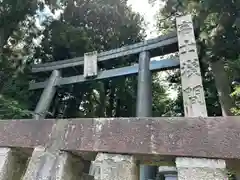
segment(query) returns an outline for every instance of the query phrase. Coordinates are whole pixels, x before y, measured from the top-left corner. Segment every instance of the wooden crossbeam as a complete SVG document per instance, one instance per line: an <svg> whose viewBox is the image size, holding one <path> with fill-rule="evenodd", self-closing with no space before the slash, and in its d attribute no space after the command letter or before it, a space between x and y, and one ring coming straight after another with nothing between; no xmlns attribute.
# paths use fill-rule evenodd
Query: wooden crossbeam
<svg viewBox="0 0 240 180"><path fill-rule="evenodd" d="M134 74L138 73L138 64L134 65L125 67L112 69L99 72L97 77L93 79L87 79L82 75L73 76L69 77L59 78L55 85L57 86L69 84L84 82L94 80L99 80L103 79L116 77L126 75ZM171 69L179 67L179 63L180 65L178 58L168 58L168 59L157 61L152 61L150 64L150 70L153 71L162 70ZM36 89L45 88L47 84L48 81L43 81L45 82L40 82L34 83L30 82L30 84L29 89L32 90Z"/></svg>
<svg viewBox="0 0 240 180"><path fill-rule="evenodd" d="M124 46L120 48L114 49L108 51L102 52L98 54L98 61L104 61L116 58L125 56L139 53L143 51L148 51L153 52L155 49L167 47L177 43L177 36L176 32L173 32L166 35L160 36L160 37L148 40L138 43L131 45ZM40 64L36 64L32 66L32 71L33 73L49 71L60 69L77 66L85 64L84 63L84 57L79 57L75 58L66 60L58 61L48 63ZM163 52L159 51L158 50L156 55L163 55ZM173 53L168 50L164 53L166 54L169 53ZM155 55L155 53L152 54ZM174 52L177 50L173 51Z"/></svg>
<svg viewBox="0 0 240 180"><path fill-rule="evenodd" d="M33 148L40 145L45 146L52 143L51 135L53 130L58 128L59 137L58 141L62 142L59 149L67 151L85 152L89 153L94 152L104 152L120 154L167 156L180 157L178 156L191 157L199 157L229 159L240 159L240 117L219 117L193 118L185 117L163 118L117 118L95 119L85 119L45 120L41 121L23 120L12 120L0 121L0 147L6 147Z"/></svg>

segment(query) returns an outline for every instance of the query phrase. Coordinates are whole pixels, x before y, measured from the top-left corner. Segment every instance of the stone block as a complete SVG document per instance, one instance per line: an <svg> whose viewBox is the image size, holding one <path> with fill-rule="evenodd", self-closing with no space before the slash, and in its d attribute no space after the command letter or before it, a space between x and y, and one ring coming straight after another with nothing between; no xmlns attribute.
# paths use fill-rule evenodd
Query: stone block
<svg viewBox="0 0 240 180"><path fill-rule="evenodd" d="M0 148L0 180L18 180L22 175L25 169L27 161L27 157L26 155L22 153L17 151L10 148Z"/></svg>
<svg viewBox="0 0 240 180"><path fill-rule="evenodd" d="M126 155L109 154L105 153L99 153L96 158L96 159L93 163L90 170L90 175L94 176L95 180L138 180L138 168L136 164L135 160L132 156Z"/></svg>
<svg viewBox="0 0 240 180"><path fill-rule="evenodd" d="M34 151L31 158L29 163L25 174L22 180L75 180L79 180L83 175L82 171L84 166L81 160L82 159L77 158L71 154L70 153L58 151L54 152L49 151L42 147L37 147Z"/></svg>
<svg viewBox="0 0 240 180"><path fill-rule="evenodd" d="M180 157L176 159L176 164L178 172L178 180L228 180L227 172L225 171L226 165L224 160L207 159L201 158L203 159L191 158L180 158Z"/></svg>

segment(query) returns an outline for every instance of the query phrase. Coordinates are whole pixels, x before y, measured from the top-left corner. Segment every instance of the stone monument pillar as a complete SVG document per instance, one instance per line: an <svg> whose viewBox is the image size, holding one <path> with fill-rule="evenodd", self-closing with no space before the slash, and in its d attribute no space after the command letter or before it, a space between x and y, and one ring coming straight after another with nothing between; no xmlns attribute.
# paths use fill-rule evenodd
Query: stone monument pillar
<svg viewBox="0 0 240 180"><path fill-rule="evenodd" d="M178 17L176 19L178 40L179 52L180 65L183 97L185 117L207 117L207 112L201 75L198 56L196 43L193 26L192 19L190 15ZM180 157L176 159L176 163L178 172L178 180L194 180L192 179L200 180L226 180L227 177L224 170L225 168L225 160L196 159L198 158L180 158Z"/></svg>

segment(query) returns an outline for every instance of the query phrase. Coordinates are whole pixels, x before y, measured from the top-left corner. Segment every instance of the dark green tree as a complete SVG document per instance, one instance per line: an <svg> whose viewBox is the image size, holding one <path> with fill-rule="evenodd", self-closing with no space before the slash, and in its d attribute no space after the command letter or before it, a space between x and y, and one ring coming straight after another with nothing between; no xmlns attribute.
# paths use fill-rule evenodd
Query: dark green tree
<svg viewBox="0 0 240 180"><path fill-rule="evenodd" d="M27 69L26 68L26 63L28 58L29 52L26 51L30 48L25 48L28 43L24 43L28 40L29 30L34 26L33 20L33 16L37 8L37 1L33 1L25 0L21 1L19 0L15 1L11 0L2 0L0 3L0 112L0 118L13 118L26 117L29 115L27 98L28 94L26 90L27 89L26 76Z"/></svg>
<svg viewBox="0 0 240 180"><path fill-rule="evenodd" d="M229 66L234 62L236 68L239 55L239 24L239 18L240 2L237 0L230 1L220 0L221 1L213 0L200 1L192 0L184 0L180 1L176 0L166 0L166 4L164 8L160 10L158 21L159 30L163 30L164 34L170 30L175 29L175 17L179 15L190 14L193 16L195 27L199 27L196 30L197 40L202 70L202 74L204 81L205 89L207 97L208 111L214 111L214 113L209 112L210 115L219 115L219 110L216 109L218 105L218 98L214 95L216 92L212 84L214 81L223 115L232 115L231 109L235 106L234 102L230 95L232 91L231 84L233 79L239 76L235 69ZM214 103L214 108L209 106Z"/></svg>
<svg viewBox="0 0 240 180"><path fill-rule="evenodd" d="M134 13L127 5L127 1L123 0L114 0L109 1L105 0L87 1L68 1L64 11L59 20L55 20L43 31L44 37L41 44L36 50L34 57L42 62L56 61L81 56L86 52L96 50L99 52L119 47L137 42L143 40L144 35L142 27L143 21L139 14ZM90 82L82 84L77 84L60 87L58 91L54 102L51 109L55 117L96 117L135 116L137 88L137 76L121 77L99 82ZM160 86L158 82L154 81L153 85L154 89L153 97L154 101L153 107L154 115L160 116L168 111L170 105L170 101L163 87ZM128 56L123 58L100 64L100 69L103 70L132 64L138 61L138 56ZM76 67L74 70L70 69L63 70L62 73L65 76L69 76L79 74L83 71L81 67ZM38 75L37 79L42 79L46 78L44 75L40 76Z"/></svg>

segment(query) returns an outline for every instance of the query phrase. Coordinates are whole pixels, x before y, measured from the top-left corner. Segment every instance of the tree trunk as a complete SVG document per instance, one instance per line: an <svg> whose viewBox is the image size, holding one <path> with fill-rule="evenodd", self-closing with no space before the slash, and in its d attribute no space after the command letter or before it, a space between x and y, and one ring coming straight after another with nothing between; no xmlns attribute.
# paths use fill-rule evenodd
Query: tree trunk
<svg viewBox="0 0 240 180"><path fill-rule="evenodd" d="M106 108L106 113L107 117L113 117L114 116L113 113L114 108L115 96L114 98L115 92L115 86L114 88L113 84L110 85L109 99L109 103L107 107Z"/></svg>
<svg viewBox="0 0 240 180"><path fill-rule="evenodd" d="M219 100L221 105L222 113L223 116L232 116L231 109L234 105L232 98L230 97L231 91L231 89L229 79L227 74L224 68L224 64L222 60L218 60L218 61L211 62L211 67L214 75L216 87L218 92Z"/></svg>
<svg viewBox="0 0 240 180"><path fill-rule="evenodd" d="M99 117L105 117L106 115L106 111L107 99L107 95L108 91L107 93L109 87L108 84L108 82L104 81L105 82L101 82L100 85L100 89L99 93L100 93L99 97L99 101L97 110L96 115Z"/></svg>
<svg viewBox="0 0 240 180"><path fill-rule="evenodd" d="M2 50L5 43L4 30L3 28L0 28L0 56L2 54Z"/></svg>

